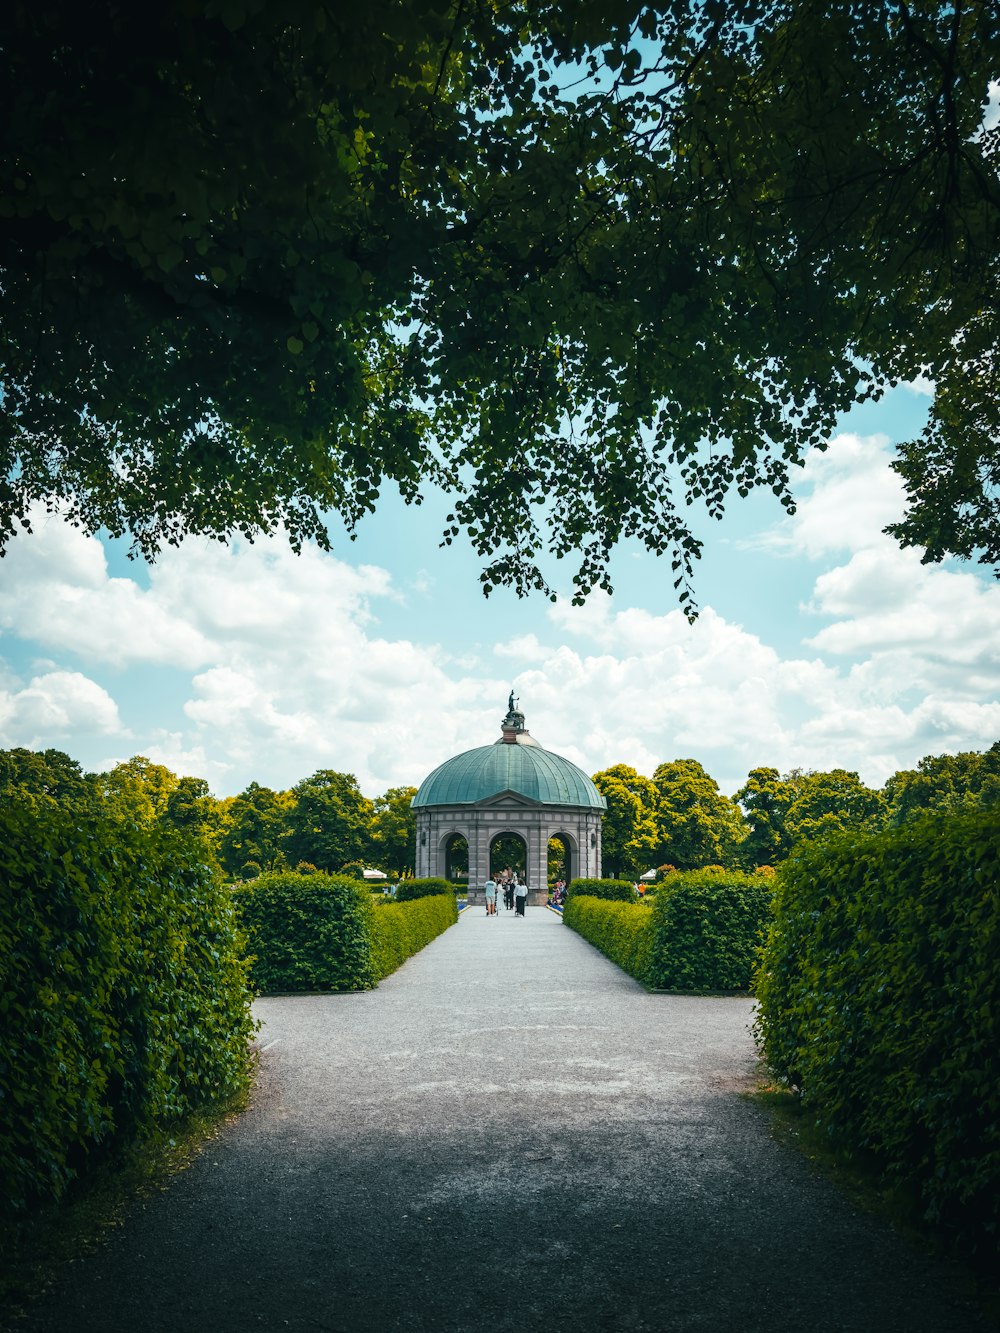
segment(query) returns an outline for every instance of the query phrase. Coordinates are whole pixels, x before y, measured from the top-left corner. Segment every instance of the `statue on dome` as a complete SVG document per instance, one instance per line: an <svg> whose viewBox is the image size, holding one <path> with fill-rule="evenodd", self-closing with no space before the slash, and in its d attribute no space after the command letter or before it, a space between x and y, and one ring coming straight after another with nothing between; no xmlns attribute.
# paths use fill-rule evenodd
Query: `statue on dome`
<svg viewBox="0 0 1000 1333"><path fill-rule="evenodd" d="M515 710L517 701L515 698L513 688L510 692L508 702L508 714L512 714Z"/></svg>

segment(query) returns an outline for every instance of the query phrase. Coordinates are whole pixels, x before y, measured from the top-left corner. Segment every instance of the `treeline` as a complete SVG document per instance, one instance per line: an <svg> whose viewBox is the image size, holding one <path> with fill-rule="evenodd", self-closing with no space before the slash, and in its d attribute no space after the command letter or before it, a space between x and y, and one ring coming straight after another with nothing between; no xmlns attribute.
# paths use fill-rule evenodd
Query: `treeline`
<svg viewBox="0 0 1000 1333"><path fill-rule="evenodd" d="M54 749L37 752L21 748L0 752L0 793L14 791L42 810L48 805L86 807L101 815L147 827L174 829L199 837L206 855L231 879L249 879L264 871L290 869L304 863L323 871L342 872L373 865L396 877L413 870L415 855L415 819L409 804L417 788L395 787L372 800L363 795L353 775L323 768L288 790L277 791L253 782L236 797L215 798L202 778L179 775L139 755L104 773L87 773L69 755Z"/></svg>
<svg viewBox="0 0 1000 1333"><path fill-rule="evenodd" d="M733 797L726 796L698 760L680 759L659 765L650 779L621 763L593 775L609 806L603 821L603 873L633 878L658 865L686 871L715 866L744 871L782 862L799 843L838 832L871 832L903 826L924 811L960 813L1000 806L1000 741L985 751L926 757L912 770L897 771L881 788L868 788L855 772L842 769L780 773L772 767L756 767ZM410 804L416 787L397 786L372 799L365 797L353 775L323 768L284 791L252 783L236 797L216 798L202 778L179 775L139 755L104 773L85 773L77 762L61 751L0 750L0 791L15 790L35 805L88 805L98 813L146 827L172 828L198 835L208 859L234 880L305 864L330 873L352 872L371 865L396 878L414 871L416 818Z"/></svg>
<svg viewBox="0 0 1000 1333"><path fill-rule="evenodd" d="M924 812L963 813L1000 806L1000 741L986 751L924 757L914 770L897 771L881 788L866 787L856 772L840 769L820 772L795 769L783 775L771 767L754 768L734 797L726 797L698 761L686 758L659 765L650 779L626 765L616 765L593 776L609 807L603 821L603 873L633 877L651 867L667 865L684 872L712 865L745 870L781 863L798 844L826 835L854 831L868 833L904 826Z"/></svg>

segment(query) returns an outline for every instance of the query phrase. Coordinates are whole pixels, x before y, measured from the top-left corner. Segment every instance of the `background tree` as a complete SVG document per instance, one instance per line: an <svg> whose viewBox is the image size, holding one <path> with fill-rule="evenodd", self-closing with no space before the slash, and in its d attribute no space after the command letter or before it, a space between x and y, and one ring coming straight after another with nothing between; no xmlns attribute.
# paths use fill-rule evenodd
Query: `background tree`
<svg viewBox="0 0 1000 1333"><path fill-rule="evenodd" d="M455 497L445 537L465 531L484 562L483 584L547 589L543 553L573 556L577 594L608 582L608 554L622 535L671 556L683 603L698 545L683 514L689 500L719 515L729 495L765 485L789 505L788 470L829 437L840 412L897 380L927 373L937 385L930 425L898 460L911 507L894 532L936 558L949 551L996 560L1000 378L994 296L1000 277L1000 132L979 133L988 85L1000 68L1000 12L992 0L719 3L649 6L644 0L472 3L282 0L151 6L11 0L0 57L0 276L5 298L0 344L0 543L29 521L33 502L62 506L91 530L128 531L146 554L190 531L220 535L278 528L326 546L325 509L356 521L388 480L412 500L423 483Z"/></svg>
<svg viewBox="0 0 1000 1333"><path fill-rule="evenodd" d="M392 788L374 799L370 834L370 854L375 866L396 877L414 871L416 858L416 816L410 803L417 792L417 787L405 786Z"/></svg>
<svg viewBox="0 0 1000 1333"><path fill-rule="evenodd" d="M294 861L304 860L325 871L336 871L347 862L364 860L369 850L373 803L361 793L354 775L322 769L292 787L294 803L289 813L288 856Z"/></svg>
<svg viewBox="0 0 1000 1333"><path fill-rule="evenodd" d="M635 877L647 870L655 853L658 837L654 818L658 793L653 783L628 765L620 764L594 774L592 780L607 802L608 807L602 819L602 866L604 875Z"/></svg>
<svg viewBox="0 0 1000 1333"><path fill-rule="evenodd" d="M731 865L739 861L742 840L746 834L746 826L739 806L719 791L718 785L695 759L682 759L659 765L652 776L656 794L656 827L658 839L655 858L658 863L670 863L679 870L695 869L708 865Z"/></svg>
<svg viewBox="0 0 1000 1333"><path fill-rule="evenodd" d="M883 794L864 785L856 772L835 769L825 772L794 773L791 777L797 789L796 797L787 810L785 826L791 842L854 829L872 832L883 825L886 811L886 801Z"/></svg>
<svg viewBox="0 0 1000 1333"><path fill-rule="evenodd" d="M108 772L95 775L94 782L109 812L115 817L132 820L140 824L152 824L165 816L170 796L181 780L166 766L154 763L144 756L138 755L117 765Z"/></svg>
<svg viewBox="0 0 1000 1333"><path fill-rule="evenodd" d="M287 863L286 850L291 833L290 813L295 800L290 793L278 793L253 781L232 803L228 813L229 822L221 838L220 857L223 867L230 876L239 876L246 865L256 865L262 870L283 868Z"/></svg>
<svg viewBox="0 0 1000 1333"><path fill-rule="evenodd" d="M894 826L906 823L917 814L931 809L947 813L958 813L978 808L984 809L1000 804L1000 742L995 742L987 752L961 752L955 755L927 756L920 760L915 770L898 771L885 785L885 795L888 803L887 822Z"/></svg>
<svg viewBox="0 0 1000 1333"><path fill-rule="evenodd" d="M27 799L34 805L40 805L88 802L95 799L96 793L94 783L83 771L79 763L63 752L53 749L37 752L21 747L0 751L0 800L8 793Z"/></svg>
<svg viewBox="0 0 1000 1333"><path fill-rule="evenodd" d="M791 845L787 827L788 812L800 791L795 774L781 777L776 769L768 767L752 769L746 783L733 797L742 807L748 828L741 850L744 863L748 866L773 865L787 856Z"/></svg>

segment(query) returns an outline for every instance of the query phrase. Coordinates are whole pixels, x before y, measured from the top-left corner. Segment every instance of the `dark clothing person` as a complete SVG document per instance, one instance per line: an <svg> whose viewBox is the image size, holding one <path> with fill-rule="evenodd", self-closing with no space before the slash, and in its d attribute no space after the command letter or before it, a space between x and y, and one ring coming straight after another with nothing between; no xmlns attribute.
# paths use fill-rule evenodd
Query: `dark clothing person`
<svg viewBox="0 0 1000 1333"><path fill-rule="evenodd" d="M525 909L528 889L526 884L519 882L516 886L514 892L515 892L516 914L523 917L525 914Z"/></svg>

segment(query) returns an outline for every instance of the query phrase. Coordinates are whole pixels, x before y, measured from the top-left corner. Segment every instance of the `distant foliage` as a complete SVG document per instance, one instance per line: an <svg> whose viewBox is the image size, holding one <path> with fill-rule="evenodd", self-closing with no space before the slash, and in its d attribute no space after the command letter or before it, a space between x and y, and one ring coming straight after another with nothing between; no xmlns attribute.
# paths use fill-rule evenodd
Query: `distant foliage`
<svg viewBox="0 0 1000 1333"><path fill-rule="evenodd" d="M989 1256L1000 1243L1000 991L1000 812L914 819L901 829L867 837L851 836L797 849L779 872L774 922L757 982L760 1042L771 1069L800 1090L802 1100L831 1135L871 1152L884 1163L888 1181L918 1190L927 1219L950 1230L968 1248Z"/></svg>
<svg viewBox="0 0 1000 1333"><path fill-rule="evenodd" d="M234 886L232 893L247 937L253 985L263 993L346 991L368 989L376 984L371 945L371 895L364 884L351 878L317 873L302 874L287 871L264 873L252 881Z"/></svg>
<svg viewBox="0 0 1000 1333"><path fill-rule="evenodd" d="M60 1196L75 1175L155 1127L173 1123L198 1106L227 1099L245 1086L249 1075L250 996L241 940L229 893L217 883L195 840L175 832L108 820L92 809L81 819L79 808L41 807L8 791L0 803L0 1140L1 1213Z"/></svg>
<svg viewBox="0 0 1000 1333"><path fill-rule="evenodd" d="M650 985L654 974L653 957L655 934L653 913L639 904L579 895L568 900L563 911L563 921L625 971L644 984Z"/></svg>
<svg viewBox="0 0 1000 1333"><path fill-rule="evenodd" d="M444 878L426 877L428 878L411 879L400 882L395 892L395 901L399 903L406 902L434 895L446 895L454 897L456 886Z"/></svg>
<svg viewBox="0 0 1000 1333"><path fill-rule="evenodd" d="M767 930L773 892L768 877L721 870L703 870L670 875L659 885L654 904L655 942L650 983L658 989L693 991L749 991Z"/></svg>
<svg viewBox="0 0 1000 1333"><path fill-rule="evenodd" d="M435 894L410 901L376 900L371 924L372 932L372 964L376 981L383 979L457 921L458 911L454 894L450 891L446 894Z"/></svg>
<svg viewBox="0 0 1000 1333"><path fill-rule="evenodd" d="M636 893L632 882L623 880L609 879L574 878L567 888L567 900L576 897L583 896L630 903L635 901Z"/></svg>
<svg viewBox="0 0 1000 1333"><path fill-rule="evenodd" d="M886 782L885 790L888 801L888 825L893 826L903 825L929 811L957 814L1000 807L1000 741L985 752L962 752L954 755L928 756L920 760L915 770L898 772Z"/></svg>

